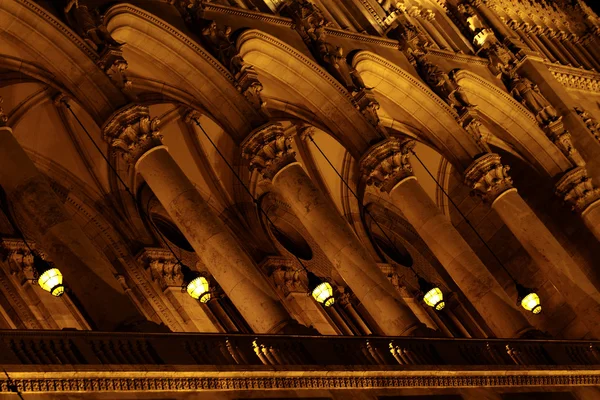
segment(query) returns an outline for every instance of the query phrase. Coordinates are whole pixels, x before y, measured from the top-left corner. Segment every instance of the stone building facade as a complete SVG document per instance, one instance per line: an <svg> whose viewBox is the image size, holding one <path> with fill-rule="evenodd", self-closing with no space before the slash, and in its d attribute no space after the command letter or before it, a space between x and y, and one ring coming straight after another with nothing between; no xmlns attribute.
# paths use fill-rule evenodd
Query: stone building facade
<svg viewBox="0 0 600 400"><path fill-rule="evenodd" d="M584 0L137 0L0 0L0 365L0 398L63 399L434 399L439 400L600 399L600 19ZM64 277L65 293L57 298L40 287L41 265L57 267ZM335 303L326 307L308 294L315 278L330 285ZM184 290L190 276L204 278L209 288L201 303ZM542 312L535 314L521 307L522 298L533 290L539 298ZM444 308L437 311L423 300L433 286L443 294Z"/></svg>

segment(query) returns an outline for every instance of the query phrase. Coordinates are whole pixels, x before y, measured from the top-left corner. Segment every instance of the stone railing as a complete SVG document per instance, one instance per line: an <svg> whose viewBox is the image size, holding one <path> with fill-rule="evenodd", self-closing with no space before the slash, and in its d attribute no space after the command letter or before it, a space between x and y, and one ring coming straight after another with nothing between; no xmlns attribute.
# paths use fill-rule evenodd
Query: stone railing
<svg viewBox="0 0 600 400"><path fill-rule="evenodd" d="M296 336L197 334L157 334L105 333L74 331L24 331L9 330L0 332L0 364L5 366L18 365L21 370L27 365L97 365L201 365L256 366L262 365L307 366L388 366L450 366L454 368L487 368L497 366L507 369L531 366L538 369L574 366L595 369L600 366L600 342L596 341L442 339L413 338Z"/></svg>

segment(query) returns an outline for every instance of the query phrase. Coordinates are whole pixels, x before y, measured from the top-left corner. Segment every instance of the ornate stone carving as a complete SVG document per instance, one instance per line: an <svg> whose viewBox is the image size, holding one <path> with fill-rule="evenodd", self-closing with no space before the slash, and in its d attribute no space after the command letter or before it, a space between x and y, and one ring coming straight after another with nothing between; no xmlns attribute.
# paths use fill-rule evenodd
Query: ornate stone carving
<svg viewBox="0 0 600 400"><path fill-rule="evenodd" d="M578 107L575 107L575 112L579 115L590 131L596 139L596 140L600 141L600 122L593 117L586 111L582 108Z"/></svg>
<svg viewBox="0 0 600 400"><path fill-rule="evenodd" d="M501 194L509 190L513 189L513 182L508 173L510 167L502 164L499 154L489 153L477 159L468 168L465 173L465 182L473 191L472 193L479 195L486 201L491 203Z"/></svg>
<svg viewBox="0 0 600 400"><path fill-rule="evenodd" d="M354 100L356 107L362 114L367 120L370 124L377 128L381 128L378 112L380 108L380 104L378 103L370 89L365 88L360 91L354 96Z"/></svg>
<svg viewBox="0 0 600 400"><path fill-rule="evenodd" d="M80 5L78 0L69 0L64 9L65 16L68 23L77 33L81 37L92 47L100 53L110 47L119 48L123 45L115 40L108 31L104 22L104 16L100 14L97 10L90 11L86 5Z"/></svg>
<svg viewBox="0 0 600 400"><path fill-rule="evenodd" d="M148 107L134 104L126 107L113 114L102 129L103 138L114 148L122 153L123 158L130 163L134 163L145 153L154 147L162 145L162 136L158 128L160 121L156 118L150 118Z"/></svg>
<svg viewBox="0 0 600 400"><path fill-rule="evenodd" d="M577 166L584 166L585 162L578 151L574 146L572 142L571 135L564 127L561 116L557 120L547 125L542 127L545 132L547 137L551 140L566 157Z"/></svg>
<svg viewBox="0 0 600 400"><path fill-rule="evenodd" d="M327 33L325 28L328 24L319 8L311 2L307 0L294 0L287 3L287 6L284 11L289 14L294 22L294 26L320 64L337 80L351 92L355 92L365 88L365 86L357 71L348 63L344 54L343 48L332 44L327 39Z"/></svg>
<svg viewBox="0 0 600 400"><path fill-rule="evenodd" d="M4 101L4 100L0 95L0 127L6 126L8 122L8 116L5 114L3 109L2 106L1 106Z"/></svg>
<svg viewBox="0 0 600 400"><path fill-rule="evenodd" d="M537 85L526 78L517 73L515 69L505 70L502 75L502 79L507 89L513 97L527 108L531 112L535 115L536 119L541 126L546 126L559 119L558 113L550 103L541 93Z"/></svg>
<svg viewBox="0 0 600 400"><path fill-rule="evenodd" d="M308 292L307 280L308 280L306 272L302 269L293 261L283 257L268 257L260 266L271 279L275 287L282 295L285 299L290 293L300 293L307 294Z"/></svg>
<svg viewBox="0 0 600 400"><path fill-rule="evenodd" d="M360 169L369 185L373 185L388 193L401 181L407 177L412 176L413 172L412 167L409 160L410 154L415 145L413 140L392 137L372 147L364 157L359 161Z"/></svg>
<svg viewBox="0 0 600 400"><path fill-rule="evenodd" d="M459 113L474 107L469 101L464 91L456 82L453 78L454 70L449 74L445 73L436 65L426 59L426 54L416 50L413 54L414 64L417 71L421 77L435 93L439 96L448 104Z"/></svg>
<svg viewBox="0 0 600 400"><path fill-rule="evenodd" d="M34 256L23 240L17 239L3 238L0 243L1 248L5 254L10 273L16 276L19 282L23 284L28 281L34 280L33 257ZM35 249L35 244L28 241L29 246Z"/></svg>
<svg viewBox="0 0 600 400"><path fill-rule="evenodd" d="M573 211L580 213L582 213L592 204L600 200L600 189L595 187L592 182L592 179L587 176L587 171L582 167L578 167L566 173L559 181L556 185L556 194L566 202L571 205Z"/></svg>
<svg viewBox="0 0 600 400"><path fill-rule="evenodd" d="M256 169L262 174L264 178L270 180L284 167L296 161L295 157L296 153L292 150L290 137L286 135L281 124L277 123L272 123L257 129L251 133L247 139L242 143L242 153L244 157L250 161L250 170Z"/></svg>
<svg viewBox="0 0 600 400"><path fill-rule="evenodd" d="M100 14L97 9L90 11L86 5L80 5L78 0L69 0L64 9L65 17L68 23L86 43L99 53L99 58L96 63L109 77L115 84L120 89L127 95L130 100L135 98L132 92L132 82L127 78L126 73L128 66L128 62L124 59L122 49L123 44L115 40L108 31L104 21L104 15Z"/></svg>
<svg viewBox="0 0 600 400"><path fill-rule="evenodd" d="M171 252L165 249L159 248L145 248L137 257L137 261L147 270L151 279L158 284L163 291L170 287L176 287L180 288L182 284L183 275L181 271L181 267Z"/></svg>

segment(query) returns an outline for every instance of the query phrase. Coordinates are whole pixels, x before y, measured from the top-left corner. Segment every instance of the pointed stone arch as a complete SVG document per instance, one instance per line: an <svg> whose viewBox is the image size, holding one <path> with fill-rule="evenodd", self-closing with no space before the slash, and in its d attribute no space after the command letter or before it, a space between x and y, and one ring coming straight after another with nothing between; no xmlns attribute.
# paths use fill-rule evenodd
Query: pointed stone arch
<svg viewBox="0 0 600 400"><path fill-rule="evenodd" d="M118 4L109 9L106 14L107 27L115 39L126 44L125 50L129 47L150 61L158 63L171 73L163 78L165 85L178 88L197 100L203 109L207 110L236 141L241 141L251 130L258 117L257 113L236 88L234 78L224 66L195 41L171 25L148 12L130 4Z"/></svg>
<svg viewBox="0 0 600 400"><path fill-rule="evenodd" d="M57 87L61 86L75 98L79 99L97 122L101 122L112 113L115 104L121 104L125 98L95 63L99 56L67 26L35 2L27 0L0 2L0 43L4 40L22 50L27 59L8 54L2 54L0 61L3 68L28 75L35 79L48 83L52 80L57 81L53 85Z"/></svg>
<svg viewBox="0 0 600 400"><path fill-rule="evenodd" d="M348 91L326 71L303 53L274 37L256 29L251 29L242 33L238 39L238 48L245 61L254 66L258 71L260 75L264 74L284 85L286 90L290 93L291 102L314 113L324 126L354 157L359 158L368 148L371 141L380 139L379 133L368 122L356 108Z"/></svg>
<svg viewBox="0 0 600 400"><path fill-rule="evenodd" d="M353 63L368 87L372 87L377 97L381 96L390 102L399 113L410 114L418 125L413 127L415 132L420 132L418 139L432 146L457 167L466 168L471 162L474 156L482 151L456 121L451 108L423 83L413 75L386 59L368 51L361 51L354 57ZM392 125L397 121L391 121Z"/></svg>
<svg viewBox="0 0 600 400"><path fill-rule="evenodd" d="M462 69L455 74L455 78L458 83L465 91L471 103L477 106L477 109L482 116L482 120L497 127L504 135L501 139L510 145L524 158L536 168L545 172L551 177L557 176L573 167L571 163L547 137L539 127L534 117L526 108L511 97L508 93L492 83L477 75Z"/></svg>

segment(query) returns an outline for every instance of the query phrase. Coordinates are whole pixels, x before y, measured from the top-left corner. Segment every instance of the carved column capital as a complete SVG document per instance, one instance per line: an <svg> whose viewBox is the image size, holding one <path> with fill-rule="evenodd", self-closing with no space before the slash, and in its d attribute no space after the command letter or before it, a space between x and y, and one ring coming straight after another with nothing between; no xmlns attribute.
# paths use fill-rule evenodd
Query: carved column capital
<svg viewBox="0 0 600 400"><path fill-rule="evenodd" d="M133 164L144 154L152 148L162 145L162 136L158 128L160 121L159 119L150 117L148 107L140 105L133 104L119 110L111 116L102 129L103 138L114 148L120 152L126 161Z"/></svg>
<svg viewBox="0 0 600 400"><path fill-rule="evenodd" d="M16 276L19 282L23 284L27 281L35 280L35 272L33 267L34 255L22 239L4 238L0 240L0 246L6 258L5 259L9 268L10 274ZM31 248L35 248L35 243L28 241L28 243Z"/></svg>
<svg viewBox="0 0 600 400"><path fill-rule="evenodd" d="M137 257L137 261L146 269L152 281L156 281L163 291L170 287L181 287L183 278L181 267L171 252L165 249L159 248L145 248Z"/></svg>
<svg viewBox="0 0 600 400"><path fill-rule="evenodd" d="M261 263L260 267L271 279L275 287L284 298L293 293L300 293L304 294L308 293L308 278L306 272L302 269L293 261L284 257L268 257Z"/></svg>
<svg viewBox="0 0 600 400"><path fill-rule="evenodd" d="M573 211L580 213L582 213L591 205L599 200L600 200L600 189L595 187L592 182L592 179L588 177L586 169L582 167L578 167L571 170L564 175L555 186L555 193L567 203L571 205Z"/></svg>
<svg viewBox="0 0 600 400"><path fill-rule="evenodd" d="M310 140L313 136L316 131L316 128L312 125L303 123L299 125L296 125L296 130L300 140L305 141Z"/></svg>
<svg viewBox="0 0 600 400"><path fill-rule="evenodd" d="M392 137L372 147L362 158L359 163L361 171L366 179L368 185L374 185L384 191L389 193L399 182L408 177L413 175L413 171L409 159L411 151L415 145L415 141L408 139L401 139Z"/></svg>
<svg viewBox="0 0 600 400"><path fill-rule="evenodd" d="M186 124L190 124L194 125L196 120L200 119L202 115L198 110L194 110L192 109L187 112L184 117L184 121Z"/></svg>
<svg viewBox="0 0 600 400"><path fill-rule="evenodd" d="M254 131L246 138L242 144L242 153L244 157L250 161L250 169L259 171L265 179L271 179L284 167L296 161L295 154L291 145L291 138L285 132L282 125L278 123L271 123L261 127Z"/></svg>
<svg viewBox="0 0 600 400"><path fill-rule="evenodd" d="M502 164L499 154L489 153L480 157L473 162L465 172L465 183L474 191L472 192L482 197L486 201L492 203L498 196L507 191L513 189L513 182L508 173L510 167Z"/></svg>

